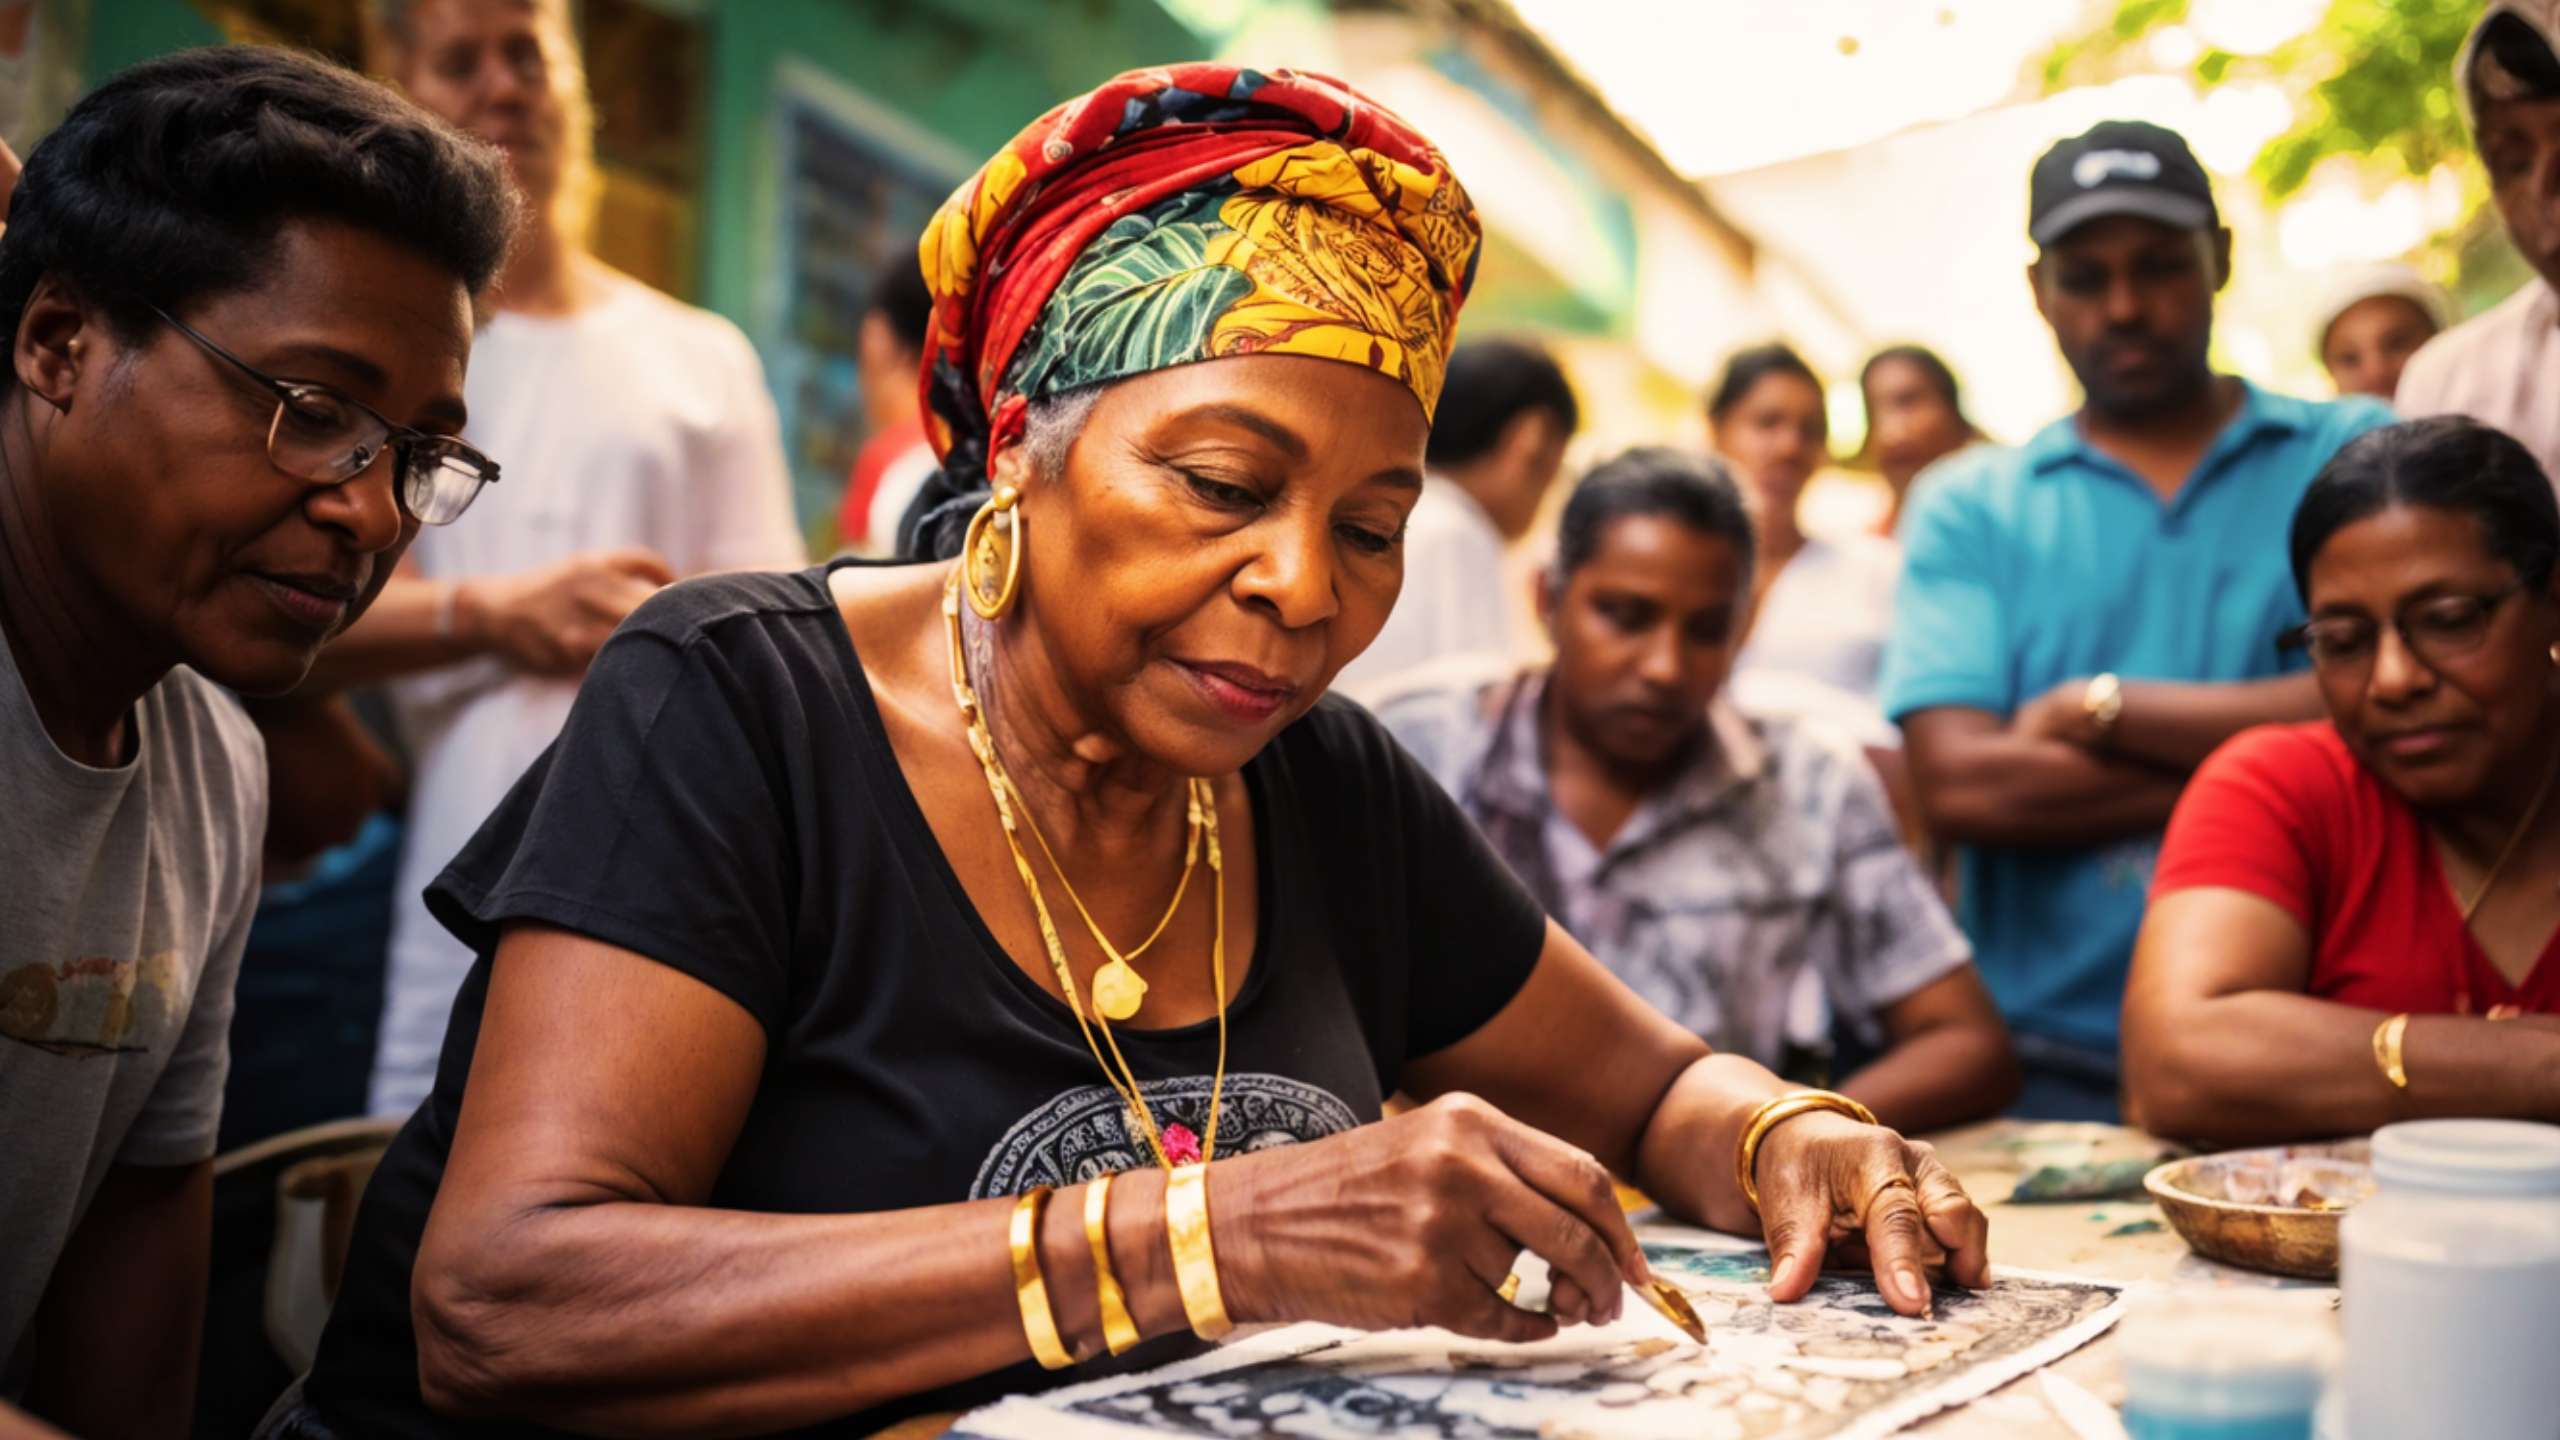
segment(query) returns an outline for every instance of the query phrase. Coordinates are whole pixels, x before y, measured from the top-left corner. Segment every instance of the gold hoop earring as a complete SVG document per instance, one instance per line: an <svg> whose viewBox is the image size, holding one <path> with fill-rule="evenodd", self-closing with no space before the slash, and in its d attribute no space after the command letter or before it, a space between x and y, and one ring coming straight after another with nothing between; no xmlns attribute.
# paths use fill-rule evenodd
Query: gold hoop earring
<svg viewBox="0 0 2560 1440"><path fill-rule="evenodd" d="M963 547L964 592L973 611L983 620L998 620L1009 611L1018 593L1025 536L1023 517L1018 510L1019 490L1005 484L975 513L965 531ZM999 587L993 573L1000 564L1003 574Z"/></svg>

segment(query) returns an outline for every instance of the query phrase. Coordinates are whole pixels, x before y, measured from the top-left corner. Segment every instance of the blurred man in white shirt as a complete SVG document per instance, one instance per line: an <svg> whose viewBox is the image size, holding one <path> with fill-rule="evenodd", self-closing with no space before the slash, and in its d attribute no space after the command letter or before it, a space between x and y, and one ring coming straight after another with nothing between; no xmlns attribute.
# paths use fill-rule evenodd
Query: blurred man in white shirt
<svg viewBox="0 0 2560 1440"><path fill-rule="evenodd" d="M1378 639L1337 676L1335 689L1365 700L1394 693L1430 661L1492 656L1509 661L1521 660L1536 646L1527 623L1527 591L1513 595L1505 552L1533 527L1542 501L1561 471L1566 446L1579 424L1578 404L1560 366L1540 348L1523 340L1500 338L1461 344L1452 355L1428 443L1425 490L1409 517L1403 542L1404 586Z"/></svg>
<svg viewBox="0 0 2560 1440"><path fill-rule="evenodd" d="M795 566L804 560L773 404L753 349L735 326L608 268L579 243L592 192L591 114L564 0L378 0L391 75L428 109L504 152L527 214L473 353L470 438L509 456L504 482L483 498L471 524L425 537L372 613L331 652L328 669L336 680L389 679L401 731L415 758L412 798L369 1109L387 1115L411 1110L429 1087L452 1000L472 957L426 914L420 894L560 729L588 660L620 621L656 588L682 575L722 569Z"/></svg>
<svg viewBox="0 0 2560 1440"><path fill-rule="evenodd" d="M2468 111L2477 148L2511 240L2538 276L2499 305L2433 339L2408 361L2395 399L2402 414L2415 418L2452 412L2498 427L2524 443L2553 475L2560 476L2560 337L2560 172L2560 0L2494 0L2456 60L2456 87Z"/></svg>

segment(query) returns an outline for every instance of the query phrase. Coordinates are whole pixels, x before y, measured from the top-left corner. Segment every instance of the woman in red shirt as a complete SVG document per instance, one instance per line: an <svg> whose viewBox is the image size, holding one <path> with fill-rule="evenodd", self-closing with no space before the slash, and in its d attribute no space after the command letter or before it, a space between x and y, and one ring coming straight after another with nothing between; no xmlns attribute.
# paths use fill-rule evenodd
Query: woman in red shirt
<svg viewBox="0 0 2560 1440"><path fill-rule="evenodd" d="M2278 641L2308 654L2331 718L2324 722L2262 727L2234 737L2197 772L2169 824L2128 987L2123 1038L2132 1112L2154 1132L2238 1142L2352 1133L2420 1115L2560 1116L2560 824L2551 793L2560 774L2560 508L2538 463L2508 435L2465 419L2439 418L2376 430L2342 449L2308 490L2293 522L2290 557L2310 620Z"/></svg>

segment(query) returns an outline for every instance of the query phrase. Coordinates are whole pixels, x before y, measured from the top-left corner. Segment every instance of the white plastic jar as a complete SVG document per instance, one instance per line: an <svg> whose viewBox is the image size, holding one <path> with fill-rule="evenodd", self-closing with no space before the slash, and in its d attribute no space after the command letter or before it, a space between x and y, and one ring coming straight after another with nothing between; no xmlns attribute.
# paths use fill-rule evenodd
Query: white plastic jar
<svg viewBox="0 0 2560 1440"><path fill-rule="evenodd" d="M2553 1440L2560 1435L2560 1126L2505 1120L2429 1120L2384 1127L2372 1139L2376 1194L2347 1213L2341 1226L2346 1415L2348 1440L2396 1440L2440 1436L2476 1440Z"/></svg>

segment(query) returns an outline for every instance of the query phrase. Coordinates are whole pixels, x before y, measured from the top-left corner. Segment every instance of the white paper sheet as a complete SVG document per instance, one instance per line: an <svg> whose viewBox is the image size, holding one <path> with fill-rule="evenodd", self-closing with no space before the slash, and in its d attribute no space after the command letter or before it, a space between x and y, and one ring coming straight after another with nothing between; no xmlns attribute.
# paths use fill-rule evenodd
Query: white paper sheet
<svg viewBox="0 0 2560 1440"><path fill-rule="evenodd" d="M1709 1345L1697 1347L1631 1296L1622 1320L1605 1327L1575 1327L1546 1342L1512 1347L1428 1329L1369 1334L1314 1323L1282 1327L1158 1370L1012 1399L965 1416L952 1434L984 1440L1128 1440L1141 1435L1359 1437L1363 1440L1674 1440L1877 1440L2052 1362L2107 1330L2124 1308L2121 1285L2001 1268L1989 1293L1939 1290L1935 1316L1921 1321L1893 1315L1868 1279L1827 1275L1804 1302L1778 1307L1765 1298L1766 1256L1759 1246L1676 1226L1640 1229L1653 1270L1683 1287L1709 1328Z"/></svg>

